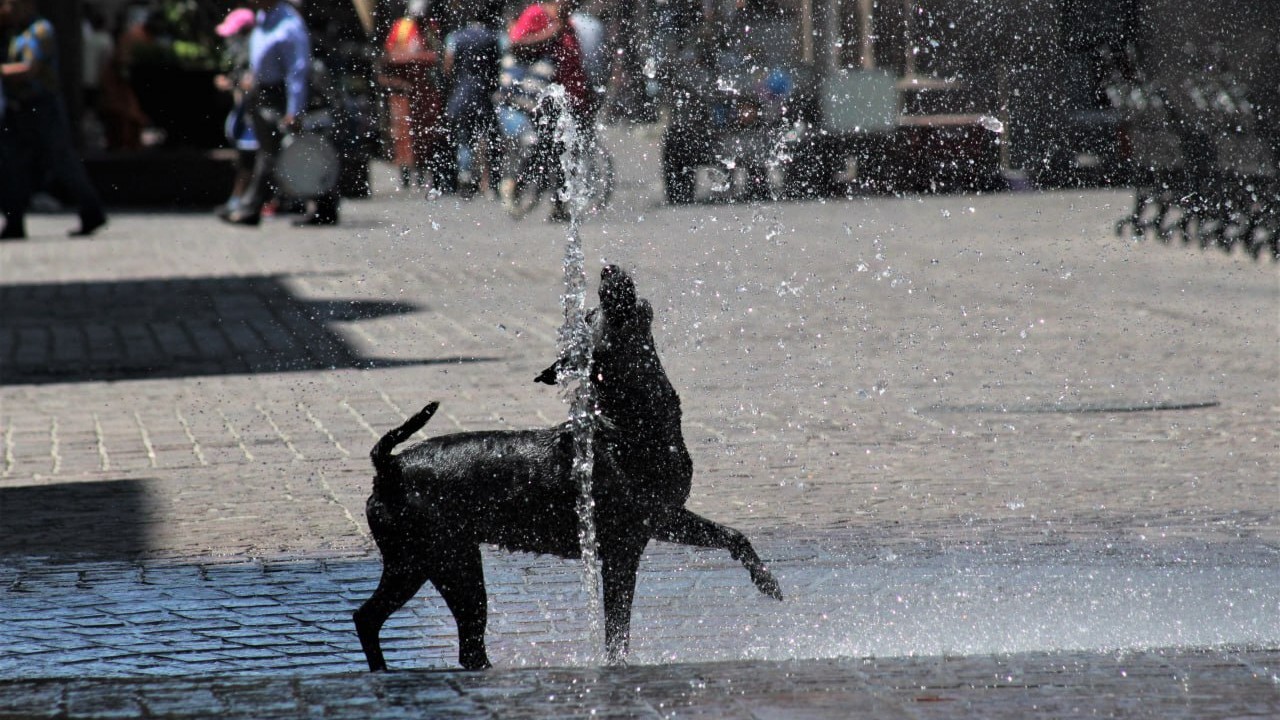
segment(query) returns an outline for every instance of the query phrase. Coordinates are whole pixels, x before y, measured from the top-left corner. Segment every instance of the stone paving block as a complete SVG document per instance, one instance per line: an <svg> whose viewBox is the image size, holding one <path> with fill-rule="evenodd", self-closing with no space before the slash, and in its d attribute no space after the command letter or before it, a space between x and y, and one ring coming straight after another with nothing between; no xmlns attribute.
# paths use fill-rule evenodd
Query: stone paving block
<svg viewBox="0 0 1280 720"><path fill-rule="evenodd" d="M10 680L4 683L4 687L0 691L0 718L16 720L30 718L55 717L63 711L65 692L65 687L60 684L37 681ZM0 668L4 667L1 660Z"/></svg>
<svg viewBox="0 0 1280 720"><path fill-rule="evenodd" d="M211 652L211 650L219 650L223 647L222 643L215 645L206 645L207 649L202 650L196 647L182 650L172 650L156 655L156 661L164 663L168 663L174 671L180 673L182 667L189 668L188 672L193 671L198 671L199 668L211 666L226 658L218 652Z"/></svg>
<svg viewBox="0 0 1280 720"><path fill-rule="evenodd" d="M374 715L380 703L378 698L368 692L367 688L352 684L336 683L323 678L301 680L297 682L297 693L301 704L309 708L340 708L343 712L363 710Z"/></svg>
<svg viewBox="0 0 1280 720"><path fill-rule="evenodd" d="M221 588L227 595L219 601L219 605L225 608L247 611L251 611L255 608L276 608L279 604L275 598L258 594L270 589L263 585L256 585L249 586L234 586Z"/></svg>
<svg viewBox="0 0 1280 720"><path fill-rule="evenodd" d="M132 696L111 692L102 692L101 688L73 685L66 690L65 702L66 714L71 717L82 716L101 718L133 718L140 715L142 709L140 703Z"/></svg>
<svg viewBox="0 0 1280 720"><path fill-rule="evenodd" d="M219 700L226 708L228 713L240 715L251 715L257 713L262 716L284 713L295 713L301 710L301 705L289 686L283 683L263 683L261 688L250 685L243 685L233 690L224 690L216 691Z"/></svg>
<svg viewBox="0 0 1280 720"><path fill-rule="evenodd" d="M152 689L141 696L140 703L147 716L171 718L194 717L207 717L225 712L225 706L210 689L192 683L185 686Z"/></svg>

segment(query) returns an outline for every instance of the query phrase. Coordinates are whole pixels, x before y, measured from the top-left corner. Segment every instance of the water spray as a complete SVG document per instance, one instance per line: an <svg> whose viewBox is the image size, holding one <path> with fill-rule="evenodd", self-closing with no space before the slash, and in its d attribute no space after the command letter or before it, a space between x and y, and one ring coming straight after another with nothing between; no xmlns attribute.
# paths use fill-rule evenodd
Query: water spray
<svg viewBox="0 0 1280 720"><path fill-rule="evenodd" d="M587 204L590 190L586 182L586 144L570 109L565 87L553 83L543 95L557 111L554 139L563 147L560 159L564 180L563 186L556 189L557 199L567 205L569 213L566 248L563 262L565 291L561 298L565 320L558 333L559 356L564 360L559 378L564 393L570 393L570 425L573 436L574 457L571 476L578 489L576 508L579 521L579 538L584 571L583 577L584 589L589 599L588 623L593 651L597 654L603 645L602 579L599 565L592 485L594 462L593 434L596 405L594 387L589 377L592 348L592 336L586 321L587 280L580 231L580 218Z"/></svg>

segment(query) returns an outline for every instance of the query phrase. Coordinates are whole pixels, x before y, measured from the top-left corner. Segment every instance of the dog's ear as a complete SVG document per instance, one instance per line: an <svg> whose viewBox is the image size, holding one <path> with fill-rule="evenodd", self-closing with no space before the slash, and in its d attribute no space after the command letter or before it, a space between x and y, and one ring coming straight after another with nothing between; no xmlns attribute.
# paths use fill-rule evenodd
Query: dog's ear
<svg viewBox="0 0 1280 720"><path fill-rule="evenodd" d="M561 362L557 361L549 367L544 370L535 378L535 382L542 383L553 386L557 384L557 375Z"/></svg>

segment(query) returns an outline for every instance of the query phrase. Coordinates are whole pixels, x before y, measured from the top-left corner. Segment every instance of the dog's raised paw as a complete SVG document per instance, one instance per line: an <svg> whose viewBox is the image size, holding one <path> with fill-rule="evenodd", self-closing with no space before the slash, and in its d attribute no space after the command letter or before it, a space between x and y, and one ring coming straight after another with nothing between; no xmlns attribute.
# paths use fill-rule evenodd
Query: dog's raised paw
<svg viewBox="0 0 1280 720"><path fill-rule="evenodd" d="M779 584L769 571L765 568L751 569L751 577L760 592L778 601L783 601L784 597Z"/></svg>

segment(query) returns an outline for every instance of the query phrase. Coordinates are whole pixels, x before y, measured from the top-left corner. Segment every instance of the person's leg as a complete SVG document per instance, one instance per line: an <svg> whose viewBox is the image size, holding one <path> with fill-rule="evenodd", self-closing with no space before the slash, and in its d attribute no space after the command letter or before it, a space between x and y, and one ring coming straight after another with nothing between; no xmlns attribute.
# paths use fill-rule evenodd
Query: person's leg
<svg viewBox="0 0 1280 720"><path fill-rule="evenodd" d="M232 190L226 206L228 211L234 211L239 207L246 192L249 188L253 177L256 160L256 150L244 149L238 149L236 159Z"/></svg>
<svg viewBox="0 0 1280 720"><path fill-rule="evenodd" d="M249 98L248 115L258 141L258 150L255 157L253 172L239 209L225 217L228 221L243 224L257 224L260 220L263 206L270 198L272 193L271 184L282 136L279 125L281 116L280 103L269 89L256 91Z"/></svg>
<svg viewBox="0 0 1280 720"><path fill-rule="evenodd" d="M26 238L25 213L30 200L34 169L35 140L32 136L32 125L28 116L29 110L21 110L11 107L4 127L0 129L0 162L4 169L0 174L0 209L4 216L4 226L0 233L0 239L13 240Z"/></svg>
<svg viewBox="0 0 1280 720"><path fill-rule="evenodd" d="M407 190L413 183L413 166L412 137L409 125L410 111L409 98L407 94L397 92L389 94L387 102L392 150L391 155L392 162L398 166L402 187Z"/></svg>
<svg viewBox="0 0 1280 720"><path fill-rule="evenodd" d="M89 236L107 222L107 218L99 196L73 144L68 117L61 98L51 95L40 98L33 106L35 112L35 129L38 134L41 153L54 177L66 186L77 205L81 224L80 229L69 232L74 236Z"/></svg>
<svg viewBox="0 0 1280 720"><path fill-rule="evenodd" d="M492 104L483 106L482 120L483 124L482 137L485 143L485 152L484 156L486 160L484 171L484 181L486 189L491 193L496 193L500 172L502 152L501 133L498 127L496 111Z"/></svg>
<svg viewBox="0 0 1280 720"><path fill-rule="evenodd" d="M497 116L500 139L500 169L499 196L504 205L510 210L514 207L518 167L518 146L521 136L533 131L533 125L527 114L516 108L508 106L500 106L497 110Z"/></svg>
<svg viewBox="0 0 1280 720"><path fill-rule="evenodd" d="M0 214L3 218L0 228L0 239L19 239L21 236L17 234L18 227L12 221L11 206L13 208L15 191L13 187L14 183L11 177L14 173L14 162L8 147L9 143L5 128L0 124L0 166L3 170L0 174ZM23 228L22 235L25 235L25 228Z"/></svg>
<svg viewBox="0 0 1280 720"><path fill-rule="evenodd" d="M545 170L546 189L551 197L551 212L547 220L554 222L569 222L572 217L566 200L568 193L567 180L561 160L567 149L566 144L556 137L555 126L551 123L539 123L539 147L544 148L540 163Z"/></svg>
<svg viewBox="0 0 1280 720"><path fill-rule="evenodd" d="M432 189L437 193L452 193L456 191L456 154L445 118L443 98L438 87L431 85L421 89L415 100L413 127L415 164L431 183Z"/></svg>
<svg viewBox="0 0 1280 720"><path fill-rule="evenodd" d="M461 117L453 118L446 122L446 126L452 129L448 144L455 152L458 191L469 196L474 193L479 181L479 174L477 166L477 156L479 129L472 113Z"/></svg>
<svg viewBox="0 0 1280 720"><path fill-rule="evenodd" d="M11 154L4 154L0 159L4 166L4 172L0 172L0 209L3 213L3 227L0 231L0 240L26 239L25 212L30 195L30 182L29 171L18 168L18 161Z"/></svg>
<svg viewBox="0 0 1280 720"><path fill-rule="evenodd" d="M336 225L339 220L340 193L335 189L307 203L307 211L304 216L293 222L294 227L302 227Z"/></svg>

